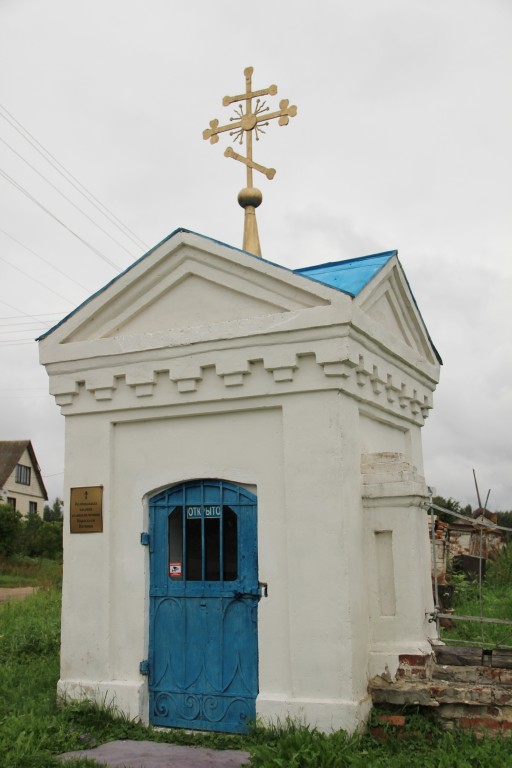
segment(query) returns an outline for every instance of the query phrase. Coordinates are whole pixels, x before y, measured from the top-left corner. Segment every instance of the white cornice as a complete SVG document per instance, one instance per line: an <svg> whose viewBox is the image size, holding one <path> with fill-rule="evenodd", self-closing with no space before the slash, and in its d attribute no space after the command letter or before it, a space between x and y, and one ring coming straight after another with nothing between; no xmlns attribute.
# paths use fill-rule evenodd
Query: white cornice
<svg viewBox="0 0 512 768"><path fill-rule="evenodd" d="M337 390L359 401L418 424L422 424L432 406L432 393L435 388L436 380L412 368L407 369L402 360L380 354L362 345L361 341L346 335L332 338L306 338L279 344L204 351L194 355L168 356L157 360L120 356L88 368L73 366L74 370L55 370L54 366L49 366L51 392L66 415L130 408L141 408L192 402L210 402L251 397L286 395L307 391Z"/></svg>

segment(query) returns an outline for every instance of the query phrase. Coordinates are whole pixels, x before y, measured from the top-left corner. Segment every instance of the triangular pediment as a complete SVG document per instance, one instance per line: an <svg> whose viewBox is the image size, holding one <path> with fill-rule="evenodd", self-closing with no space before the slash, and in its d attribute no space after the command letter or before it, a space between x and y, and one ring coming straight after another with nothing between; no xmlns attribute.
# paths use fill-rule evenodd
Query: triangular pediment
<svg viewBox="0 0 512 768"><path fill-rule="evenodd" d="M209 324L231 320L270 314L283 311L284 307L267 300L254 298L243 291L234 289L208 279L198 274L189 273L182 280L163 290L158 297L143 306L135 313L129 312L117 319L109 329L105 329L104 334L108 336L130 334L142 332L156 332L172 323L173 327L184 328L201 326L207 316Z"/></svg>
<svg viewBox="0 0 512 768"><path fill-rule="evenodd" d="M431 363L435 363L438 357L415 301L398 259L395 257L366 287L357 298L357 302L366 315L387 335L406 345L410 350L423 357Z"/></svg>
<svg viewBox="0 0 512 768"><path fill-rule="evenodd" d="M305 282L288 270L197 235L181 232L161 244L81 306L52 332L53 339L61 344L157 333L170 330L206 327L211 328L231 321L256 319L266 316L297 311L330 304L330 289Z"/></svg>
<svg viewBox="0 0 512 768"><path fill-rule="evenodd" d="M156 285L145 285L148 280L143 280L125 295L115 300L96 317L88 319L66 337L68 342L150 333L171 329L181 329L270 314L289 310L288 302L279 301L279 297L256 298L247 293L248 287L227 285L220 282L222 275L202 275L200 265L192 260L185 260L178 269L162 278ZM209 273L216 272L210 266Z"/></svg>

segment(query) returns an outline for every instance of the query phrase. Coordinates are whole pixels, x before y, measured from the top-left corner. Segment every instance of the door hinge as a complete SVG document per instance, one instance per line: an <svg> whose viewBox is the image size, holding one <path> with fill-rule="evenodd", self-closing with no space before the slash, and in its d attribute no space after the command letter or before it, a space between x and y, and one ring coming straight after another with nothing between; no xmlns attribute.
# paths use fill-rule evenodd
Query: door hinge
<svg viewBox="0 0 512 768"><path fill-rule="evenodd" d="M150 543L150 534L147 532L141 532L140 537L140 541L141 545L148 546Z"/></svg>
<svg viewBox="0 0 512 768"><path fill-rule="evenodd" d="M146 659L142 661L141 661L139 665L139 670L141 675L148 676L149 674L149 661L150 660Z"/></svg>

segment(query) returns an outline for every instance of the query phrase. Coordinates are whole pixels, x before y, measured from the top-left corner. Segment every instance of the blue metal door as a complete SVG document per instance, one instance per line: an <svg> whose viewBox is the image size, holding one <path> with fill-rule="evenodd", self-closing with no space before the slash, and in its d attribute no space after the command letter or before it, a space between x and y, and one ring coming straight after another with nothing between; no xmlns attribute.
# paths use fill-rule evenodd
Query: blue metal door
<svg viewBox="0 0 512 768"><path fill-rule="evenodd" d="M173 487L150 498L150 619L149 664L150 720L154 725L243 733L255 716L255 701L258 689L257 611L259 597L257 559L257 508L255 495L238 486L218 480L198 480Z"/></svg>

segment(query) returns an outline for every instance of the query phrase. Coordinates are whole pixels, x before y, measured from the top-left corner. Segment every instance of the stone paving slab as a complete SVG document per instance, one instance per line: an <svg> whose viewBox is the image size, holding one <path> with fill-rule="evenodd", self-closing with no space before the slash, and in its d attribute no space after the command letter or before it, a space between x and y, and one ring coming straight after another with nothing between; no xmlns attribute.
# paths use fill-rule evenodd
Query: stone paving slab
<svg viewBox="0 0 512 768"><path fill-rule="evenodd" d="M240 768L249 764L249 753L241 750L220 750L142 741L121 740L107 743L95 748L66 753L56 757L64 762L76 758L85 758L96 761L100 765L112 768Z"/></svg>

